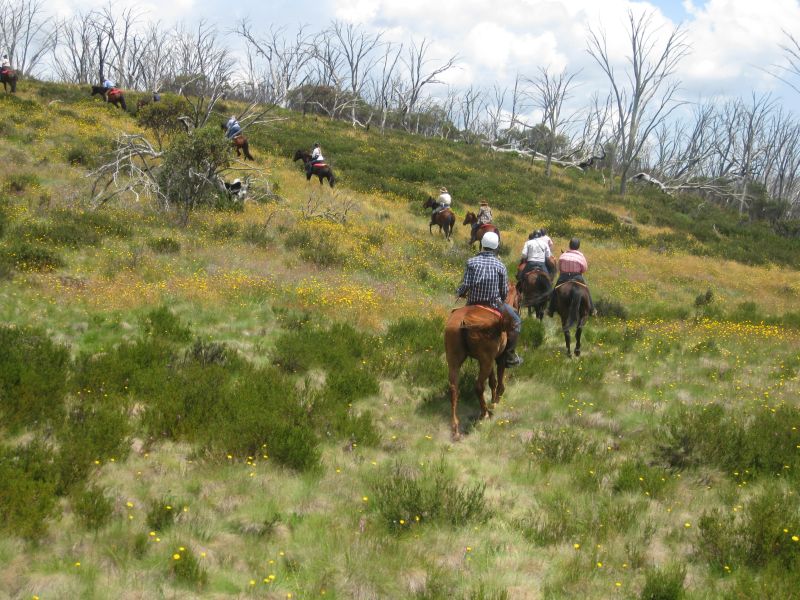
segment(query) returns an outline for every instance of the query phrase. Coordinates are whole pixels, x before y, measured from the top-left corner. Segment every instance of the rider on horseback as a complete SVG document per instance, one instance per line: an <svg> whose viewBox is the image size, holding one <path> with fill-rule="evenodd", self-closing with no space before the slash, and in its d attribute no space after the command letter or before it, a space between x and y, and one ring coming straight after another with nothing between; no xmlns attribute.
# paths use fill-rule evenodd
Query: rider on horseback
<svg viewBox="0 0 800 600"><path fill-rule="evenodd" d="M571 238L569 245L569 250L561 254L558 263L560 273L555 287L557 287L569 281L576 281L582 284L586 287L589 298L590 308L590 314L595 315L596 313L589 289L582 274L588 270L588 263L583 253L579 251L580 241L578 238ZM556 295L552 294L550 299L550 303L548 309L548 315L552 317L555 311Z"/></svg>
<svg viewBox="0 0 800 600"><path fill-rule="evenodd" d="M311 154L311 158L306 165L307 176L312 172L313 167L318 163L323 163L325 159L322 154L321 148L319 143L315 142L313 146Z"/></svg>
<svg viewBox="0 0 800 600"><path fill-rule="evenodd" d="M474 235L478 228L484 225L492 223L492 213L487 201L481 201L479 210L476 222L472 224L472 231Z"/></svg>
<svg viewBox="0 0 800 600"><path fill-rule="evenodd" d="M440 212L451 207L452 199L448 191L445 187L440 187L440 194L436 200L437 206L432 212L431 216L432 222L435 215Z"/></svg>
<svg viewBox="0 0 800 600"><path fill-rule="evenodd" d="M549 273L548 263L547 259L551 256L550 246L547 240L550 239L543 234L541 229L533 232L523 247L519 264L517 271L517 281L521 282L524 276L531 271L538 269L544 272Z"/></svg>
<svg viewBox="0 0 800 600"><path fill-rule="evenodd" d="M521 330L521 319L513 307L504 302L508 289L508 275L506 267L498 258L495 253L499 245L499 236L493 232L486 232L481 241L482 251L468 260L462 282L456 292L458 298L467 296L467 305L474 305L478 304L494 308L509 315L514 321L513 329L507 332L507 343L503 358L507 367L512 367L522 363L522 358L517 355L515 350Z"/></svg>
<svg viewBox="0 0 800 600"><path fill-rule="evenodd" d="M232 115L225 125L226 135L227 139L232 139L241 133L242 129L235 115Z"/></svg>
<svg viewBox="0 0 800 600"><path fill-rule="evenodd" d="M11 70L11 67L9 59L7 54L3 54L2 59L2 61L0 61L0 71L4 72L5 73Z"/></svg>

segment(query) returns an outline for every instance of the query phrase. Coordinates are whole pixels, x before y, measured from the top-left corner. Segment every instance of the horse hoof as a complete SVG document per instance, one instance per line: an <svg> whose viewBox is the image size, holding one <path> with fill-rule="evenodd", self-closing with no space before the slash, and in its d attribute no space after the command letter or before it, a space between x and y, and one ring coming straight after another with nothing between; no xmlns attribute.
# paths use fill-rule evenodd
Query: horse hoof
<svg viewBox="0 0 800 600"><path fill-rule="evenodd" d="M580 350L575 350L575 352L574 353L576 357L579 357L581 353Z"/></svg>
<svg viewBox="0 0 800 600"><path fill-rule="evenodd" d="M460 432L453 432L452 435L452 441L454 442L458 442L461 440L461 436Z"/></svg>

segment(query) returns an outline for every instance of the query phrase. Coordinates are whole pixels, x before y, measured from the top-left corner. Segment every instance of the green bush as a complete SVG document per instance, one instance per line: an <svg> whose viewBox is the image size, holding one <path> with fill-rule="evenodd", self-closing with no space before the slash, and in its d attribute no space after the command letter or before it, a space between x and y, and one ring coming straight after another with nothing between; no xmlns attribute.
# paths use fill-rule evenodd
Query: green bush
<svg viewBox="0 0 800 600"><path fill-rule="evenodd" d="M395 532L403 531L415 525L429 522L460 526L475 522L483 522L490 516L485 499L485 484L480 484L460 486L444 461L420 467L397 463L374 478L371 484L373 492L372 506L388 529Z"/></svg>
<svg viewBox="0 0 800 600"><path fill-rule="evenodd" d="M64 415L64 401L69 364L69 354L65 347L54 344L41 330L21 329L10 326L0 326L0 413L2 426L13 430L22 427L33 427L56 424L62 420Z"/></svg>
<svg viewBox="0 0 800 600"><path fill-rule="evenodd" d="M253 223L249 223L244 229L241 236L243 241L262 248L266 248L274 243L274 235L267 227Z"/></svg>
<svg viewBox="0 0 800 600"><path fill-rule="evenodd" d="M16 193L22 192L30 188L41 187L41 182L38 176L33 173L16 173L5 176L5 180L4 189L9 192Z"/></svg>
<svg viewBox="0 0 800 600"><path fill-rule="evenodd" d="M684 582L686 574L686 569L684 565L676 564L663 568L650 568L646 570L645 577L645 584L639 596L640 600L682 600L685 596Z"/></svg>
<svg viewBox="0 0 800 600"><path fill-rule="evenodd" d="M240 229L238 223L231 221L225 221L214 226L211 231L211 237L216 240L229 240L237 236Z"/></svg>
<svg viewBox="0 0 800 600"><path fill-rule="evenodd" d="M85 246L96 246L100 244L102 237L95 231L72 222L59 221L54 223L29 223L17 229L16 235L30 242L44 243L77 248Z"/></svg>
<svg viewBox="0 0 800 600"><path fill-rule="evenodd" d="M383 339L383 360L382 371L386 376L404 379L415 386L426 387L440 385L447 377L446 366L442 357L444 348L443 343L444 321L439 317L408 317L392 323Z"/></svg>
<svg viewBox="0 0 800 600"><path fill-rule="evenodd" d="M540 347L544 342L545 336L545 330L543 322L536 319L525 319L519 339L520 346L530 351Z"/></svg>
<svg viewBox="0 0 800 600"><path fill-rule="evenodd" d="M156 253L165 254L175 254L180 252L181 246L180 242L170 237L161 237L148 239L146 243L148 247Z"/></svg>
<svg viewBox="0 0 800 600"><path fill-rule="evenodd" d="M110 520L113 514L114 505L113 500L107 497L105 488L97 486L92 486L73 493L71 501L73 510L81 523L84 527L90 530L97 531L106 525Z"/></svg>
<svg viewBox="0 0 800 600"><path fill-rule="evenodd" d="M208 574L206 570L200 563L197 557L187 544L176 546L169 558L170 567L168 572L180 583L198 588L204 587L208 581Z"/></svg>
<svg viewBox="0 0 800 600"><path fill-rule="evenodd" d="M174 498L167 496L156 499L151 499L148 503L146 518L146 522L149 529L158 532L162 532L170 528L174 524L177 513L180 509Z"/></svg>
<svg viewBox="0 0 800 600"><path fill-rule="evenodd" d="M800 545L792 536L800 536L800 500L795 490L787 488L776 482L770 482L751 497L737 516L728 511L712 510L704 513L699 521L695 549L698 555L717 569L740 567L765 568L774 564L789 572L800 568Z"/></svg>
<svg viewBox="0 0 800 600"><path fill-rule="evenodd" d="M0 447L0 518L0 529L11 535L31 539L38 539L46 533L48 520L56 514L56 493L57 477L52 467L54 459L52 449L34 441L29 445L12 448Z"/></svg>
<svg viewBox="0 0 800 600"><path fill-rule="evenodd" d="M624 320L628 318L628 311L625 306L618 302L603 298L599 298L594 303L595 308L599 317L609 317Z"/></svg>
<svg viewBox="0 0 800 600"><path fill-rule="evenodd" d="M171 312L165 305L146 314L142 321L142 329L145 336L153 338L157 338L175 342L185 342L191 340L191 329L182 323L180 319Z"/></svg>
<svg viewBox="0 0 800 600"><path fill-rule="evenodd" d="M21 240L17 240L11 244L4 251L5 259L13 264L15 269L22 271L39 271L48 272L64 266L65 262L59 254L50 249Z"/></svg>
<svg viewBox="0 0 800 600"><path fill-rule="evenodd" d="M314 232L306 227L296 227L285 237L285 247L290 250L298 250L301 257L306 260L325 267L343 265L346 257L344 253L331 238Z"/></svg>
<svg viewBox="0 0 800 600"><path fill-rule="evenodd" d="M549 425L534 431L531 439L527 444L528 454L543 462L558 464L570 463L574 458L581 456L590 456L596 454L596 447L580 429L569 425L561 426Z"/></svg>
<svg viewBox="0 0 800 600"><path fill-rule="evenodd" d="M612 488L616 492L629 492L640 493L652 498L660 498L671 482L671 475L663 469L649 466L640 459L631 458L622 463L617 472Z"/></svg>

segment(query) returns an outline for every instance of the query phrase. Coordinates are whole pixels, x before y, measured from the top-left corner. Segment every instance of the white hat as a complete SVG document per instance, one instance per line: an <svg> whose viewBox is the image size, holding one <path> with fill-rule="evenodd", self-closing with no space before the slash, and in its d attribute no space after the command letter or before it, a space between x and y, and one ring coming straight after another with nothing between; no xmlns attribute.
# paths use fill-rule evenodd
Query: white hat
<svg viewBox="0 0 800 600"><path fill-rule="evenodd" d="M499 237L496 233L489 231L484 234L481 241L481 246L485 248L492 249L497 249L499 244Z"/></svg>
<svg viewBox="0 0 800 600"><path fill-rule="evenodd" d="M442 186L440 189L440 192L443 193L448 193L448 191L446 187Z"/></svg>

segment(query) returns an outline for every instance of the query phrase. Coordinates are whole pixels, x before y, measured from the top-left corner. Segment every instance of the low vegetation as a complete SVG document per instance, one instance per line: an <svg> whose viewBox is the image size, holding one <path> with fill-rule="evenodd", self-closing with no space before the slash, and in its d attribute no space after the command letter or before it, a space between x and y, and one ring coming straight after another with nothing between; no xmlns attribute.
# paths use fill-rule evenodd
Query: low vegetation
<svg viewBox="0 0 800 600"><path fill-rule="evenodd" d="M136 121L56 85L27 82L17 97L0 96L0 114L15 127L0 150L7 162L0 212L0 577L10 597L113 597L122 588L135 595L382 598L706 598L795 597L800 569L798 350L800 343L798 248L788 240L774 257L775 233L730 213L647 192L620 199L601 188L599 173L543 175L538 168L508 156L487 159L482 149L390 133L385 138L341 124L294 115L250 136L261 174L282 196L234 207L200 202L187 221L181 213L124 197L100 207L92 205L85 176L97 154L74 150L100 131L134 133L160 115L144 108ZM459 379L464 440L452 443L442 332L469 249L463 227L451 245L429 232L420 201L444 182L452 190L458 214L487 196L499 216L509 269L530 229L547 225L559 250L572 235L581 235L591 268L588 277L600 312L584 330L584 356L568 361L559 324L526 317L519 348L526 362L509 373L508 388L491 421L478 422L474 363L466 364ZM286 155L312 134L323 138L343 183L335 192L308 184ZM327 219L312 207L347 207L347 219ZM451 181L444 174L469 163L462 178ZM32 156L20 151L22 140L34 139ZM180 130L161 129L165 146Z"/></svg>

